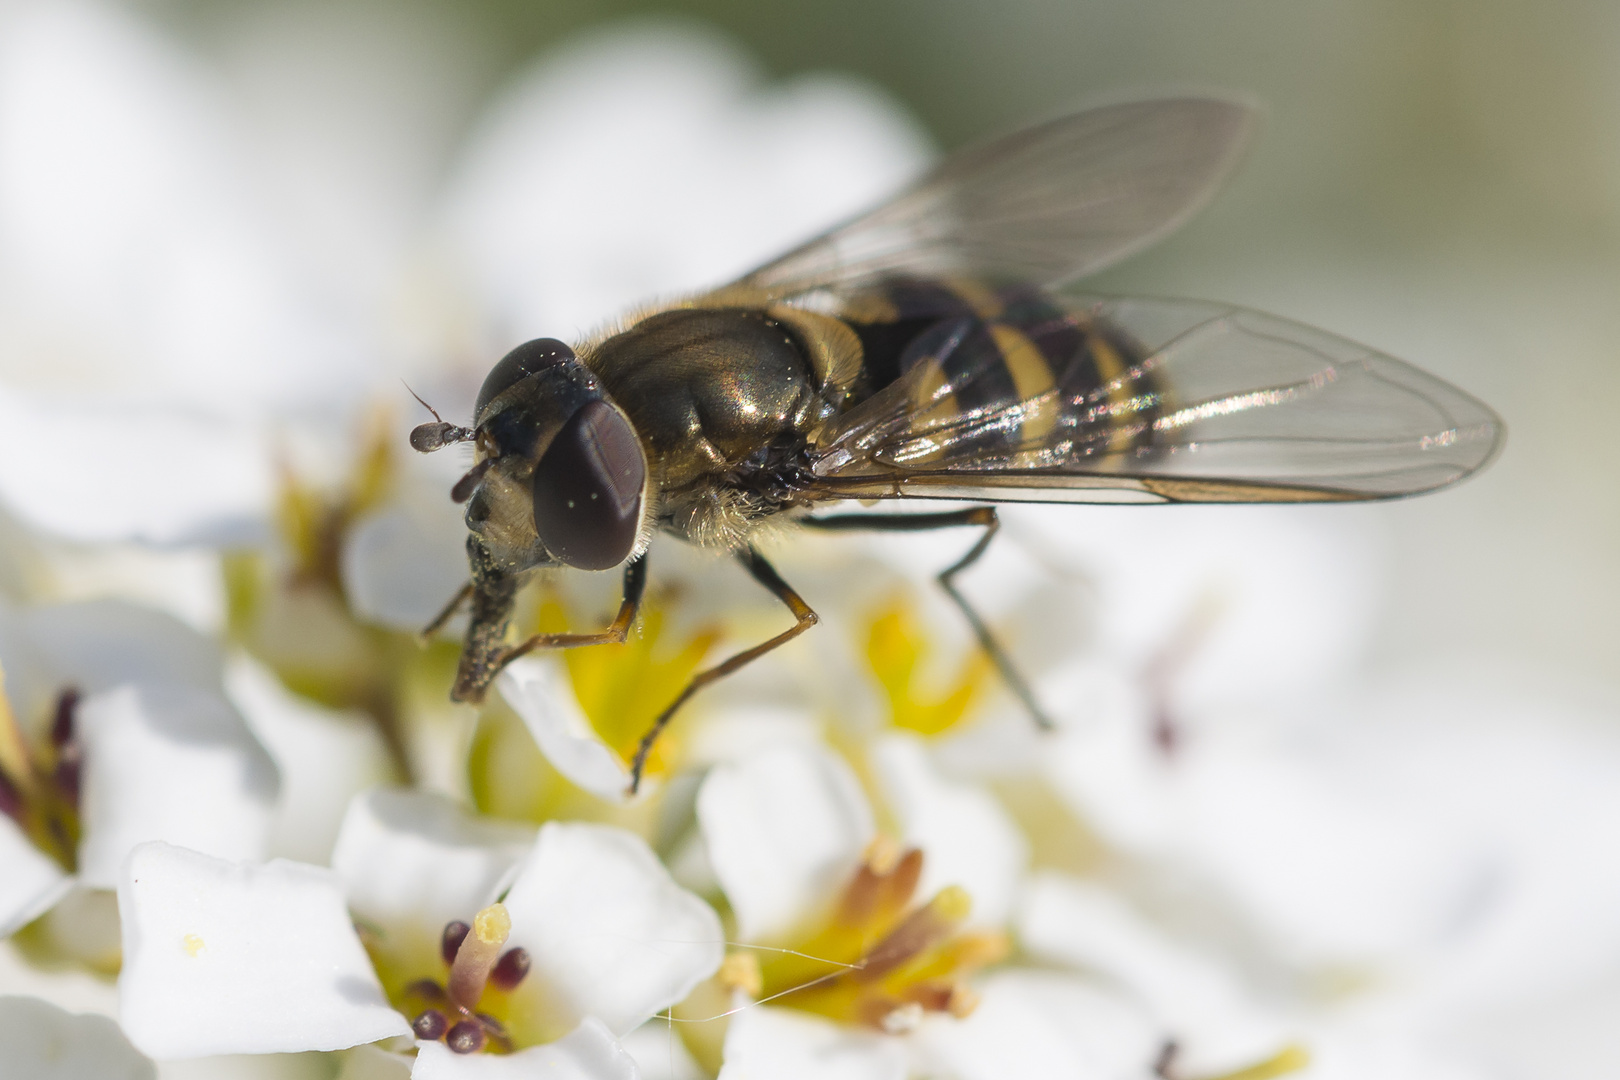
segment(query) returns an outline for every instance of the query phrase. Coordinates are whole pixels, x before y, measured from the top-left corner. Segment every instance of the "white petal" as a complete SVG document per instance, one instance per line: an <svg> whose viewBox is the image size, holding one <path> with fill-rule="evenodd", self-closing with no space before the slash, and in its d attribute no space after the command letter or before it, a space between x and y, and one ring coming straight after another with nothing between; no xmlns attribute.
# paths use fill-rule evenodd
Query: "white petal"
<svg viewBox="0 0 1620 1080"><path fill-rule="evenodd" d="M1110 1080L1151 1075L1151 1066L1162 1045L1164 1033L1130 1004L1078 979L1052 972L1013 970L996 973L985 981L979 1006L963 1021L937 1016L926 1021L916 1036L921 1058L932 1067L928 1075L973 1080L999 1080L1009 1077L1063 1077L1069 1080Z"/></svg>
<svg viewBox="0 0 1620 1080"><path fill-rule="evenodd" d="M1424 796L1406 799L1375 789L1368 790L1330 763L1287 753L1246 753L1235 747L1190 758L1186 787L1187 856L1250 916L1286 958L1319 962L1389 961L1441 938L1475 904L1493 869L1467 826L1424 813Z"/></svg>
<svg viewBox="0 0 1620 1080"><path fill-rule="evenodd" d="M699 898L677 886L645 842L623 829L589 824L552 822L543 826L534 850L521 868L504 901L512 917L511 941L530 950L534 970L578 1017L596 1016L617 1034L630 1031L658 1011L683 1000L696 984L718 969L724 950L721 926L713 910Z"/></svg>
<svg viewBox="0 0 1620 1080"><path fill-rule="evenodd" d="M1146 1007L1163 1031L1179 1043L1178 1061L1190 1074L1221 1074L1270 1057L1289 1041L1287 1028L1247 1000L1233 972L1208 958L1179 947L1114 895L1091 883L1047 872L1031 880L1020 909L1019 934L1022 945L1037 959L1065 964L1104 976L1129 989Z"/></svg>
<svg viewBox="0 0 1620 1080"><path fill-rule="evenodd" d="M361 618L387 627L413 632L428 624L466 581L468 572L464 546L467 533L460 508L448 498L448 485L435 485L427 497L403 499L362 518L349 533L342 556L342 582L350 607Z"/></svg>
<svg viewBox="0 0 1620 1080"><path fill-rule="evenodd" d="M567 682L561 664L554 659L527 657L510 664L497 679L497 687L505 700L522 719L544 755L558 771L581 788L607 801L621 802L629 800L630 775L627 767L594 731Z"/></svg>
<svg viewBox="0 0 1620 1080"><path fill-rule="evenodd" d="M87 695L133 682L170 682L220 692L222 656L216 643L167 614L122 601L100 600L11 611L0 609L0 665L5 671L7 696L19 717L39 716L51 708L60 692L69 686Z"/></svg>
<svg viewBox="0 0 1620 1080"><path fill-rule="evenodd" d="M22 952L14 938L0 941L0 994L20 995L40 998L68 1011L94 1013L116 1018L118 1010L117 987L106 979L76 966L48 970L37 965L36 958ZM116 936L116 897L114 897L114 932Z"/></svg>
<svg viewBox="0 0 1620 1080"><path fill-rule="evenodd" d="M705 1073L687 1049L674 1025L655 1017L621 1038L619 1043L635 1060L641 1077L645 1080L703 1080Z"/></svg>
<svg viewBox="0 0 1620 1080"><path fill-rule="evenodd" d="M1080 573L1095 586L1096 636L1115 652L1124 668L1135 671L1190 630L1195 646L1175 672L1173 691L1180 702L1247 702L1310 690L1352 671L1376 616L1377 580L1384 542L1378 512L1355 508L1197 506L1178 513L1173 529L1128 507L1010 507L1004 514L1009 535L1023 538L1042 558Z"/></svg>
<svg viewBox="0 0 1620 1080"><path fill-rule="evenodd" d="M41 914L58 901L72 885L72 879L52 860L36 848L11 817L0 812L0 938L6 937Z"/></svg>
<svg viewBox="0 0 1620 1080"><path fill-rule="evenodd" d="M391 761L373 722L362 714L325 709L286 691L272 673L244 657L233 661L227 675L230 698L240 708L250 729L268 751L279 771L281 783L269 839L269 854L321 865L329 862L339 828L353 796L392 778Z"/></svg>
<svg viewBox="0 0 1620 1080"><path fill-rule="evenodd" d="M498 885L534 845L535 829L477 817L444 796L424 792L377 789L355 797L346 814L333 852L332 865L343 884L350 906L358 917L389 927L413 927L437 938L446 923L456 919L467 921L493 899Z"/></svg>
<svg viewBox="0 0 1620 1080"><path fill-rule="evenodd" d="M267 435L240 422L156 405L93 404L71 397L62 400L22 393L0 385L0 422L19 439L19 452L0 456L0 497L35 529L72 541L91 543L134 541L163 545L244 543L261 539L274 487L273 460ZM40 440L62 440L56 450Z"/></svg>
<svg viewBox="0 0 1620 1080"><path fill-rule="evenodd" d="M39 999L23 997L0 997L0 1076L22 1080L154 1080L156 1073L153 1063L137 1052L112 1020L98 1015L73 1015Z"/></svg>
<svg viewBox="0 0 1620 1080"><path fill-rule="evenodd" d="M902 1040L849 1026L836 1024L813 1014L756 1005L732 1016L726 1033L724 1059L718 1080L903 1080L907 1075L907 1048Z"/></svg>
<svg viewBox="0 0 1620 1080"><path fill-rule="evenodd" d="M855 868L875 832L871 810L850 767L841 759L822 748L785 746L764 751L736 764L712 769L698 795L697 812L712 866L734 910L742 938L753 941L780 935L829 902Z"/></svg>
<svg viewBox="0 0 1620 1080"><path fill-rule="evenodd" d="M925 898L952 884L964 887L973 899L972 922L997 927L1009 920L1016 890L1029 859L1028 843L1008 812L987 792L971 785L952 782L940 776L920 738L898 735L881 740L873 751L873 760L889 805L898 820L903 841L924 851L924 867L917 894Z"/></svg>
<svg viewBox="0 0 1620 1080"><path fill-rule="evenodd" d="M528 1048L509 1055L457 1055L441 1043L421 1043L410 1080L639 1080L635 1061L614 1039L607 1027L594 1018L586 1018L569 1034L550 1044Z"/></svg>
<svg viewBox="0 0 1620 1080"><path fill-rule="evenodd" d="M139 684L91 696L80 705L77 716L84 753L82 811L83 833L79 848L79 872L86 883L107 889L116 886L122 861L132 848L145 841L162 840L228 859L260 859L265 857L279 781L275 766L231 705L216 694L177 684Z"/></svg>
<svg viewBox="0 0 1620 1080"><path fill-rule="evenodd" d="M395 1053L374 1045L361 1045L351 1049L344 1054L343 1067L336 1080L408 1080L415 1061L414 1057L403 1053Z"/></svg>
<svg viewBox="0 0 1620 1080"><path fill-rule="evenodd" d="M180 1058L224 1054L332 1050L410 1033L406 1020L389 1007L352 925L336 875L327 870L278 859L260 867L235 864L164 844L142 844L128 858L118 892L126 956L120 977L121 1023L133 1042L154 1058Z"/></svg>
<svg viewBox="0 0 1620 1080"><path fill-rule="evenodd" d="M671 295L727 280L889 193L914 174L925 160L924 140L894 102L868 83L814 76L777 88L760 88L750 64L723 38L683 24L650 23L589 33L536 65L492 110L468 151L466 168L451 190L451 231L506 333L542 326L565 338L651 295ZM558 160L592 161L591 169L557 169Z"/></svg>

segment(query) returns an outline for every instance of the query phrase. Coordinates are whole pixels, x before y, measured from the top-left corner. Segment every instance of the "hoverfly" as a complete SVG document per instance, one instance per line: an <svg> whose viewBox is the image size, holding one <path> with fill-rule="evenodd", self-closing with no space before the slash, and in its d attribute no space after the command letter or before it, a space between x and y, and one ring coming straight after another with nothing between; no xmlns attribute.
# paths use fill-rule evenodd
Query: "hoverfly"
<svg viewBox="0 0 1620 1080"><path fill-rule="evenodd" d="M750 542L766 518L828 530L981 527L976 543L938 578L1013 691L1043 724L1036 700L954 582L986 549L999 526L994 506L907 514L809 513L820 504L845 500L928 498L993 502L1303 502L1378 499L1430 492L1482 467L1499 448L1504 426L1486 405L1417 368L1321 331L1225 304L1083 296L1062 286L1150 245L1199 210L1234 164L1256 120L1249 107L1218 99L1178 98L1105 106L1030 128L951 157L891 201L717 290L640 314L573 347L549 337L524 343L495 364L478 395L471 429L437 420L411 432L418 451L472 440L477 461L451 493L465 503L471 578L428 631L470 600L470 622L452 698L478 703L503 665L530 651L624 641L646 583L646 548L655 529L731 554L795 616L793 627L698 674L644 735L631 766L633 791L655 738L694 692L799 636L818 618ZM596 633L543 634L506 644L516 588L530 570L559 566L599 571L623 566L623 601L611 625Z"/></svg>

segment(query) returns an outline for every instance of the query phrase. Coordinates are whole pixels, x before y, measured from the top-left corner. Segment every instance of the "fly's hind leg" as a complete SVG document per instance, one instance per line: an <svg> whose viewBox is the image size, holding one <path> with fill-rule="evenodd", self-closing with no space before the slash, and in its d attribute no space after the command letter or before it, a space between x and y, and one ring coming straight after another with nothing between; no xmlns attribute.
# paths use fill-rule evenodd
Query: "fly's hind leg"
<svg viewBox="0 0 1620 1080"><path fill-rule="evenodd" d="M631 794L638 790L648 756L657 739L679 709L699 690L739 669L800 635L819 621L819 617L797 593L756 550L749 548L737 554L738 559L755 579L777 597L796 618L795 624L783 632L712 667L696 674L678 696L658 717L639 743L631 764Z"/></svg>
<svg viewBox="0 0 1620 1080"><path fill-rule="evenodd" d="M882 531L905 532L964 526L978 526L984 529L977 542L962 558L936 576L938 582L966 619L980 646L991 660L1004 682L1021 703L1039 728L1052 731L1055 726L1039 704L1031 688L977 611L957 587L956 578L983 556L999 529L999 518L995 507L981 506L957 511L917 514L842 514L803 519L803 525L828 531Z"/></svg>

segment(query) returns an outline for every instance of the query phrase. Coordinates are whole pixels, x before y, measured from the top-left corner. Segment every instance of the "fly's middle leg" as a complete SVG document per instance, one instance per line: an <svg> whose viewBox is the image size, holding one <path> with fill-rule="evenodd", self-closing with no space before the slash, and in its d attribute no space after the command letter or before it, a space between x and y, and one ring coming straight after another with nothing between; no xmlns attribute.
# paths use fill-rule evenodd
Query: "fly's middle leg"
<svg viewBox="0 0 1620 1080"><path fill-rule="evenodd" d="M966 619L980 646L991 660L1004 682L1041 730L1052 730L1056 726L1041 707L1031 688L983 619L956 584L957 577L981 558L999 530L999 517L994 507L982 506L956 511L920 514L841 514L803 519L802 525L827 531L875 531L908 532L977 525L985 530L965 555L938 575L936 580Z"/></svg>

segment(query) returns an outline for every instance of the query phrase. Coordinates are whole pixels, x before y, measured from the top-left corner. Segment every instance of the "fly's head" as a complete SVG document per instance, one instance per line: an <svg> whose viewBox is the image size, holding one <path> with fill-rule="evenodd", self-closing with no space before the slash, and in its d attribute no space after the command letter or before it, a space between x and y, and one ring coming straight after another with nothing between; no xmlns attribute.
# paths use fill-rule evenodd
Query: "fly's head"
<svg viewBox="0 0 1620 1080"><path fill-rule="evenodd" d="M455 442L474 442L476 462L451 491L453 500L467 503L466 524L494 568L510 574L545 565L604 571L622 564L644 543L649 500L647 459L639 437L623 411L610 400L596 375L579 360L569 345L546 337L519 346L494 365L478 393L472 429L437 420L412 430L411 446L426 453Z"/></svg>

